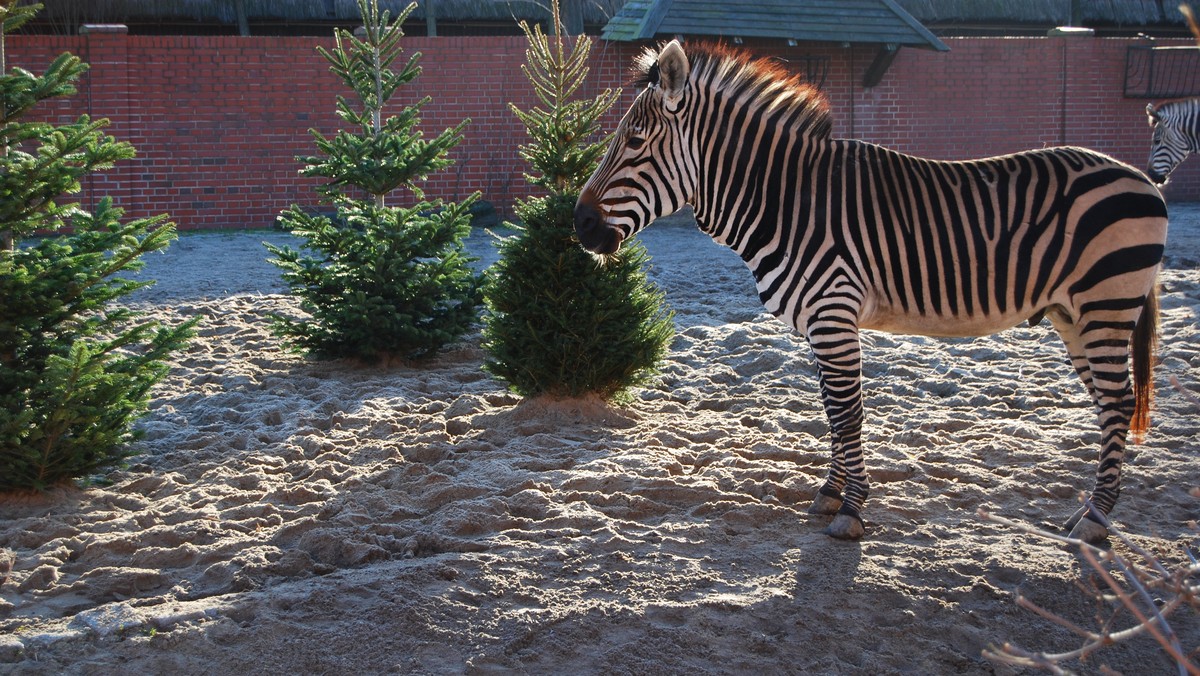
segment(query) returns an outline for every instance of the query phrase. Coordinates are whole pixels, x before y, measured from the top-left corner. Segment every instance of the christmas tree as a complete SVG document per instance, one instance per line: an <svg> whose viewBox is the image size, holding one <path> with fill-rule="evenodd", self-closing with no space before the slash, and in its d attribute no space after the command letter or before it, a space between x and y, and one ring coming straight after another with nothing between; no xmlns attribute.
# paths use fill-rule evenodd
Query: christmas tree
<svg viewBox="0 0 1200 676"><path fill-rule="evenodd" d="M603 263L584 250L574 238L573 210L580 191L604 151L605 143L596 137L600 118L620 94L608 89L593 98L575 97L587 75L591 39L581 35L568 53L560 34L551 39L539 28L521 24L529 43L524 71L542 105L526 110L510 106L526 127L530 140L519 152L533 170L526 178L547 193L518 202L516 211L523 223L520 233L501 242L500 256L485 287L484 345L487 355L484 368L522 396L624 398L630 388L650 379L674 334L671 314L663 310L663 294L648 281L642 268L648 259L644 247L633 240ZM552 15L558 26L557 2Z"/></svg>
<svg viewBox="0 0 1200 676"><path fill-rule="evenodd" d="M81 116L73 123L57 126L29 119L30 112L43 100L76 94L74 84L88 67L76 56L63 53L40 76L18 67L7 73L3 48L4 36L34 16L41 5L18 6L15 0L0 5L0 136L0 398L0 490L47 487L64 480L86 477L120 463L129 453L128 443L139 435L131 427L146 409L150 389L167 371L165 360L188 341L194 321L170 329L140 318L137 311L111 303L148 283L125 280L116 275L141 268L141 255L165 248L175 237L174 226L163 216L121 223L123 212L104 197L91 213L76 203L62 202L63 195L78 192L83 177L134 156L134 147L102 133L108 121Z"/></svg>
<svg viewBox="0 0 1200 676"><path fill-rule="evenodd" d="M312 129L319 155L304 158L303 175L327 179L319 191L336 212L335 218L295 206L281 214L281 225L305 239L305 251L266 245L309 318L276 317L275 330L293 346L319 357L376 361L394 356L409 360L427 357L465 333L477 319L479 277L472 269L461 242L470 229L469 209L477 194L455 204L426 199L418 184L431 173L451 165L446 153L461 141L465 121L427 141L417 129L420 110L430 99L426 97L386 118L383 111L400 88L420 76L419 52L394 69L401 55L402 23L416 5L412 3L392 21L388 12L380 12L376 0L358 0L365 28L361 38L341 29L335 33L335 49L317 48L343 83L353 92L353 99L337 96L336 113L348 127L328 138ZM406 189L413 202L402 207L388 205L385 198L400 187Z"/></svg>

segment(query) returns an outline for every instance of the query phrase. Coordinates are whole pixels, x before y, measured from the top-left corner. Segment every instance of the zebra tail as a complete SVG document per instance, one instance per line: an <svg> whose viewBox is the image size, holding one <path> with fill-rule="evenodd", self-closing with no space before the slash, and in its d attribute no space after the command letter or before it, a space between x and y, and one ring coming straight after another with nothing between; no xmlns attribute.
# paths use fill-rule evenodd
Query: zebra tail
<svg viewBox="0 0 1200 676"><path fill-rule="evenodd" d="M1136 325L1132 341L1132 351L1135 403L1130 429L1134 442L1140 444L1148 430L1150 425L1150 413L1154 392L1153 374L1159 319L1158 289L1156 284L1146 297L1141 315Z"/></svg>

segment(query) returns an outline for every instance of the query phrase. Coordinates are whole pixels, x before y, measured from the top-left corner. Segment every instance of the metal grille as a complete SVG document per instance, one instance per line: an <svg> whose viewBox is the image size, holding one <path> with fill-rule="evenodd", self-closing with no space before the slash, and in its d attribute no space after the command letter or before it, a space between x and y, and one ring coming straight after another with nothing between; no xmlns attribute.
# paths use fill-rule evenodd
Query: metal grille
<svg viewBox="0 0 1200 676"><path fill-rule="evenodd" d="M810 84L818 89L823 89L830 69L830 56L805 55L807 56L801 57L804 62L805 66L806 79Z"/></svg>
<svg viewBox="0 0 1200 676"><path fill-rule="evenodd" d="M1124 89L1124 97L1129 98L1174 98L1200 95L1200 47L1166 47L1132 46L1127 49Z"/></svg>
<svg viewBox="0 0 1200 676"><path fill-rule="evenodd" d="M806 82L817 89L823 89L829 73L831 60L829 56L821 55L801 54L799 55L789 55L785 57L776 57L788 70L804 77Z"/></svg>

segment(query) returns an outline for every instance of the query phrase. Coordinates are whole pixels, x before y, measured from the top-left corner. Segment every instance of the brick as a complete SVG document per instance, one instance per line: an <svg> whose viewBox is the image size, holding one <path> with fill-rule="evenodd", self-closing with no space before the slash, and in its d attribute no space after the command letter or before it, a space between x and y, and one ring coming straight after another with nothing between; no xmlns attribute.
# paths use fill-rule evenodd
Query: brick
<svg viewBox="0 0 1200 676"><path fill-rule="evenodd" d="M40 72L60 51L73 51L93 65L74 98L45 105L39 114L48 121L68 121L83 113L112 120L108 132L136 145L138 157L88 181L80 201L111 194L130 218L169 213L182 229L272 226L279 212L293 204L316 205L319 181L299 176L298 156L315 154L309 128L330 136L338 128L333 96L347 93L314 48L333 44L322 38L199 36L139 36L95 31L81 36L9 36L9 63ZM1090 146L1142 167L1150 148L1143 101L1123 98L1121 90L1127 39L1062 41L1048 38L948 38L949 53L903 49L879 86L865 91L860 85L862 71L874 56L871 48L816 44L797 48L756 46L763 56L825 55L831 62L824 93L830 98L835 132L936 159L967 159L1067 143ZM462 144L451 153L456 163L426 183L430 197L453 199L477 190L510 214L513 201L535 191L522 178L526 168L516 151L528 136L507 105L512 102L525 109L538 104L520 70L526 42L519 36L429 38L406 36L405 53L422 52L423 75L398 97L409 104L428 94L433 98L422 111L422 131L429 137L470 117ZM616 108L601 120L605 131L613 130L636 93L629 86L629 63L641 46L599 43L593 48L592 80L582 89L591 95L605 88L625 88ZM1200 161L1185 162L1173 175L1168 197L1181 200L1200 200Z"/></svg>

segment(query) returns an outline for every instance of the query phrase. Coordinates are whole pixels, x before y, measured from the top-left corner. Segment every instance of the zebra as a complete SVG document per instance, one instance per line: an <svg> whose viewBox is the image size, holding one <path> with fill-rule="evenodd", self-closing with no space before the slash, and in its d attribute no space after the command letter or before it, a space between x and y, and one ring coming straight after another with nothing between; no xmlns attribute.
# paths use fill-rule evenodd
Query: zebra
<svg viewBox="0 0 1200 676"><path fill-rule="evenodd" d="M1167 230L1167 209L1160 193L1139 170L1096 152L1068 146L967 161L937 161L906 155L867 142L832 138L829 105L823 95L773 62L721 45L682 46L676 39L635 59L641 90L620 122L605 155L580 192L573 217L580 245L602 258L655 220L691 204L698 226L717 242L733 249L751 269L764 308L805 336L814 357L832 442L832 464L808 511L832 517L825 532L838 539L859 539L865 532L861 514L868 495L868 480L862 446L861 329L946 337L983 335L1048 318L1061 337L1098 413L1101 436L1095 486L1087 502L1065 523L1074 538L1096 543L1108 537L1103 521L1117 501L1127 432L1138 442L1148 426L1158 309L1156 280Z"/></svg>
<svg viewBox="0 0 1200 676"><path fill-rule="evenodd" d="M1147 104L1146 109L1149 125L1152 130L1152 144L1146 173L1152 182L1159 186L1166 185L1170 174L1190 153L1200 151L1200 97L1162 103L1156 107L1154 103Z"/></svg>

